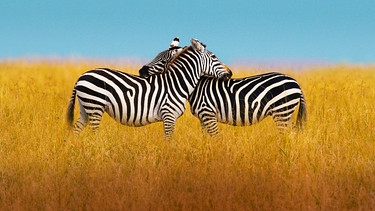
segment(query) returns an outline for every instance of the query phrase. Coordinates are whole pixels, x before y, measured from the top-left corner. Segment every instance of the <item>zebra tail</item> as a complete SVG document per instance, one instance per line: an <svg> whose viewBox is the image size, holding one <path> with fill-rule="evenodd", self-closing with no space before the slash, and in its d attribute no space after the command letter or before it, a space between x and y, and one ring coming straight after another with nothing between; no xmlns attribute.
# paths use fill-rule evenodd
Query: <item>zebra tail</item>
<svg viewBox="0 0 375 211"><path fill-rule="evenodd" d="M66 116L67 118L67 123L69 127L72 127L73 126L74 114L75 101L76 95L76 91L74 88L72 94L69 104L68 105Z"/></svg>
<svg viewBox="0 0 375 211"><path fill-rule="evenodd" d="M303 123L306 122L307 118L307 113L306 104L303 94L301 94L300 101L300 103L297 117L297 121L296 123L299 129L302 129Z"/></svg>

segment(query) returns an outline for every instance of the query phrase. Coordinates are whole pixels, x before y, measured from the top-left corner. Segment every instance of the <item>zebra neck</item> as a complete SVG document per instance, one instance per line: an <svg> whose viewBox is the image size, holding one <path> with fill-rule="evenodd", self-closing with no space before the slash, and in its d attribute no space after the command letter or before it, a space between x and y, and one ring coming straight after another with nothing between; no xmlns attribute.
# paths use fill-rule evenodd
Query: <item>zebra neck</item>
<svg viewBox="0 0 375 211"><path fill-rule="evenodd" d="M173 88L177 88L179 89L188 95L192 93L197 85L200 78L202 74L202 70L200 58L202 60L201 56L189 48L186 48L171 62L168 65L167 69L165 73L167 80L168 81L173 83Z"/></svg>
<svg viewBox="0 0 375 211"><path fill-rule="evenodd" d="M189 69L185 69L183 70L173 70L167 71L166 76L166 80L169 85L169 87L176 90L187 98L190 94L191 95L198 83L200 77L198 71Z"/></svg>

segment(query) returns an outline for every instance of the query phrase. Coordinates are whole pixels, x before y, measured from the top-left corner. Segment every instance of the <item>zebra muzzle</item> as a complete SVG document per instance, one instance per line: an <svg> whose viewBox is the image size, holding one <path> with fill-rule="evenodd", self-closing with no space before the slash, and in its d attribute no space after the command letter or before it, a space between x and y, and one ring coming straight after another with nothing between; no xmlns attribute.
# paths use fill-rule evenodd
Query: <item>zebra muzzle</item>
<svg viewBox="0 0 375 211"><path fill-rule="evenodd" d="M226 73L223 73L220 77L220 79L227 80L231 78L232 76L232 72L230 71Z"/></svg>
<svg viewBox="0 0 375 211"><path fill-rule="evenodd" d="M150 76L149 71L150 67L149 67L145 65L139 70L139 73L140 77L146 78Z"/></svg>

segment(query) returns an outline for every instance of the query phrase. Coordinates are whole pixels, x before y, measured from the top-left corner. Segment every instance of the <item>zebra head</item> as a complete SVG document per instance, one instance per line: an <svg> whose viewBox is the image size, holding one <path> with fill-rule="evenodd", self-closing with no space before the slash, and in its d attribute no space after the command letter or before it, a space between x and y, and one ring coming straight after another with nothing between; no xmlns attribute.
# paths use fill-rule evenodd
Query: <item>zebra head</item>
<svg viewBox="0 0 375 211"><path fill-rule="evenodd" d="M180 54L183 50L189 48L187 47L182 48L178 46L179 42L178 36L172 42L169 49L161 52L149 63L143 66L139 71L140 76L146 78L152 75L161 73L165 72L168 68L174 61L176 56ZM196 39L191 39L192 47L197 51L199 51L202 56L204 56L205 60L203 69L208 71L201 73L207 75L212 75L218 78L229 79L232 75L231 70L224 64L219 61L215 55L211 52L206 50L206 45L200 42ZM211 74L215 72L218 74ZM216 72L215 69L219 69Z"/></svg>
<svg viewBox="0 0 375 211"><path fill-rule="evenodd" d="M192 38L191 41L192 47L201 54L202 58L202 61L198 64L195 65L200 65L202 70L202 75L213 76L216 78L222 79L226 80L231 78L232 74L232 71L223 63L217 58L215 54L207 50L206 49L206 45L197 40Z"/></svg>
<svg viewBox="0 0 375 211"><path fill-rule="evenodd" d="M172 41L170 45L169 49L163 51L158 54L152 61L147 64L144 65L139 71L139 75L142 77L146 78L150 76L151 75L162 73L167 69L168 63L170 61L177 55L182 51L182 48L178 46L179 44L179 38L175 37Z"/></svg>

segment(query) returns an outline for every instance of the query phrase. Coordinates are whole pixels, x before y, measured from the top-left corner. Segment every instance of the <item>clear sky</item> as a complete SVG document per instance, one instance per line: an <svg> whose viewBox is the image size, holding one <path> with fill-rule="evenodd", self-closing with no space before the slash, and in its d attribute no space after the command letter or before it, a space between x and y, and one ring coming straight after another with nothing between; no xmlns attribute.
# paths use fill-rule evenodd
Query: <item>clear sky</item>
<svg viewBox="0 0 375 211"><path fill-rule="evenodd" d="M0 59L36 57L101 58L105 59L118 58L151 59L159 52L166 49L175 36L180 37L180 46L189 45L190 38L196 38L206 44L208 49L215 53L219 59L228 64L232 64L241 61L303 61L365 63L375 63L375 0L268 0L233 0L229 1L179 0L111 0L0 0Z"/></svg>

